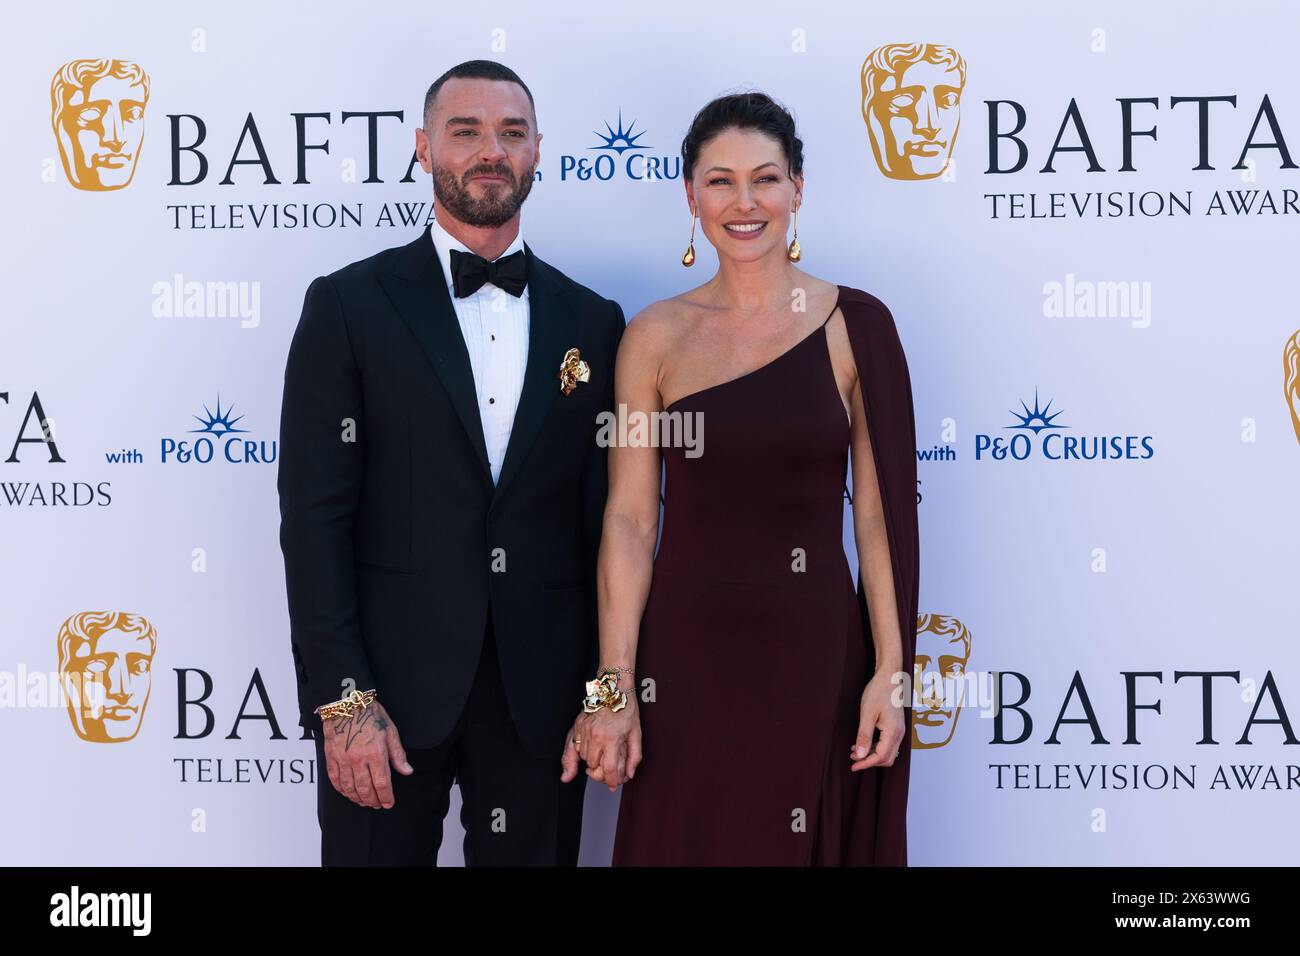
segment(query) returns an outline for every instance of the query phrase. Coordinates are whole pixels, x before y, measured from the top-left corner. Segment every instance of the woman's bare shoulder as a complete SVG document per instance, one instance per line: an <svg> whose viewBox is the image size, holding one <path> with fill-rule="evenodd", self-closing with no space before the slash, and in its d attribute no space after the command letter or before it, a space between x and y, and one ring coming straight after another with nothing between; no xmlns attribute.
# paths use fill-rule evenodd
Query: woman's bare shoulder
<svg viewBox="0 0 1300 956"><path fill-rule="evenodd" d="M661 356L669 352L687 336L698 318L699 307L691 303L686 297L689 293L652 302L639 311L629 322L623 340L624 346L643 356Z"/></svg>
<svg viewBox="0 0 1300 956"><path fill-rule="evenodd" d="M839 286L829 281L798 270L798 282L808 300L818 299L834 303L839 295Z"/></svg>

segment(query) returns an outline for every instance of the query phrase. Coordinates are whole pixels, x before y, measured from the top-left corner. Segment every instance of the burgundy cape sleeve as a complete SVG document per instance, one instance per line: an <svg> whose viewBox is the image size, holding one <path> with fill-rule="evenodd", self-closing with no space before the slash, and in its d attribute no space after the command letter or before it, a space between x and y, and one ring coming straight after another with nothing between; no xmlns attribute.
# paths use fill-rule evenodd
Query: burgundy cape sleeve
<svg viewBox="0 0 1300 956"><path fill-rule="evenodd" d="M916 441L913 397L907 360L890 310L874 296L856 289L845 289L840 302L860 380L887 530L903 654L903 673L907 675L904 737L894 766L864 771L876 775L877 835L867 865L907 865L906 823L910 768L912 721L911 677L914 667L919 595L919 536L916 473ZM858 597L869 664L872 671L876 667L870 620L859 576Z"/></svg>

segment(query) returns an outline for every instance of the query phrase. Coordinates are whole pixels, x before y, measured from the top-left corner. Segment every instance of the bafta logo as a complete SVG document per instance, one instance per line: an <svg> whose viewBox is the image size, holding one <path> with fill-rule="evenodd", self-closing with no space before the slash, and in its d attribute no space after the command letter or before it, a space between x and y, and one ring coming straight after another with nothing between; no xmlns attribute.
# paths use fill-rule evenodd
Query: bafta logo
<svg viewBox="0 0 1300 956"><path fill-rule="evenodd" d="M1283 359L1284 369L1284 391L1297 439L1300 442L1300 329L1290 337L1285 346Z"/></svg>
<svg viewBox="0 0 1300 956"><path fill-rule="evenodd" d="M81 612L64 621L58 636L58 667L74 730L83 740L101 743L129 741L137 735L148 701L151 683L151 666L156 646L156 632L152 624L141 615L121 612Z"/></svg>
<svg viewBox="0 0 1300 956"><path fill-rule="evenodd" d="M65 173L75 188L91 191L104 191L120 189L130 184L135 171L144 134L144 115L149 95L149 77L136 63L115 59L79 59L65 64L56 73L51 84L52 123Z"/></svg>
<svg viewBox="0 0 1300 956"><path fill-rule="evenodd" d="M966 62L952 47L920 43L896 43L880 46L869 55L861 70L862 110L876 161L883 175L896 180L927 180L940 176L950 160L960 121L960 103L966 76Z"/></svg>
<svg viewBox="0 0 1300 956"><path fill-rule="evenodd" d="M916 750L942 747L952 740L965 695L965 672L971 652L971 633L956 617L936 614L919 614L917 620L917 640L915 660L915 700L913 710L912 745Z"/></svg>

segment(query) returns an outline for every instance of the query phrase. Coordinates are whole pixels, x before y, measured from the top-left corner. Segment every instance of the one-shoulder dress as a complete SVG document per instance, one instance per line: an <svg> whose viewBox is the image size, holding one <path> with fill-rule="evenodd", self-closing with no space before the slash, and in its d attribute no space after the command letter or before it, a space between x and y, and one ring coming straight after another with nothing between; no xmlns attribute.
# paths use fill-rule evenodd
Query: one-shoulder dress
<svg viewBox="0 0 1300 956"><path fill-rule="evenodd" d="M851 771L850 750L857 736L861 696L875 667L870 622L861 586L854 580L844 549L850 422L837 386L824 324L786 352L752 372L684 396L664 412L698 413L703 424L701 454L684 447L662 448L666 470L662 534L639 636L637 667L644 758L633 779L622 785L613 865L906 865L906 816L911 744L911 699L905 711L907 730L894 766ZM841 285L837 301L857 365L887 529L906 675L912 673L918 603L919 560L914 413L909 371L892 314L875 296Z"/></svg>

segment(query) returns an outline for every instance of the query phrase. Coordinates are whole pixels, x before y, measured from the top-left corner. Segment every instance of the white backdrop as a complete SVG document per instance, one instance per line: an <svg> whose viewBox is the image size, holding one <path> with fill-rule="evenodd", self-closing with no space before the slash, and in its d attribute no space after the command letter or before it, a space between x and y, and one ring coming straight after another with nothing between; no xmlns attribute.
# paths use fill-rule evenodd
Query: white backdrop
<svg viewBox="0 0 1300 956"><path fill-rule="evenodd" d="M537 96L543 174L525 208L525 236L542 257L622 304L627 314L708 276L716 260L706 244L690 274L679 266L689 223L680 178L636 180L594 131L630 126L670 174L693 111L722 91L762 88L793 109L806 145L806 190L799 231L809 272L875 293L891 307L909 357L917 411L922 543L921 610L969 637L969 646L923 634L920 652L971 680L959 719L936 717L913 761L909 835L912 864L1281 863L1300 849L1293 821L1300 777L1286 705L1300 716L1300 659L1295 640L1300 396L1287 396L1283 347L1300 326L1294 303L1297 170L1288 149L1300 151L1300 94L1289 71L1300 10L1280 3L1014 4L832 5L756 2L739 9L672 3L579 9L523 4L374 3L363 7L252 3L155 5L140 14L81 0L52 9L5 5L0 73L11 93L10 147L0 152L6 297L0 355L0 729L12 779L0 800L5 864L316 864L319 859L311 744L297 739L273 463L223 461L223 417L263 454L276 438L284 358L310 279L418 234L433 195L423 172L404 182L426 86L462 59L496 58L518 71ZM949 173L923 182L888 178L876 163L862 112L861 66L882 44L950 45L967 67ZM147 703L135 739L115 744L81 740L52 689L62 623L86 610L140 613L156 628ZM122 134L139 155L128 186L99 192L69 183L52 123L50 80L66 62L99 57L133 61L150 76L143 117ZM607 864L618 800L594 784L588 794L582 862ZM973 697L997 671L1034 723L1023 743L1019 711L999 730ZM1057 461L1064 438L1135 437L1137 458ZM243 310L186 309L187 283L233 283ZM194 442L206 427L217 456L211 462L179 461L171 442ZM376 121L377 178L368 184L367 119L347 112L401 111ZM1011 429L1036 397L1060 429ZM1132 166L1123 166L1123 98L1155 98L1133 109ZM1025 168L997 173L1015 158L1013 102L1024 110ZM1172 98L1227 97L1206 107L1207 168L1199 169L1200 106ZM305 173L298 183L294 113L327 114L305 120ZM1125 672L1153 672L1135 682L1134 737L1128 731ZM455 803L441 858L461 861ZM995 457L984 444L1016 435L1019 460ZM576 174L603 154L613 173L608 180ZM341 206L359 211L361 226L330 224ZM1130 215L1129 194L1165 210ZM230 162L257 158L250 117L269 165ZM61 462L39 436L43 411ZM1168 215L1171 194L1192 211Z"/></svg>

